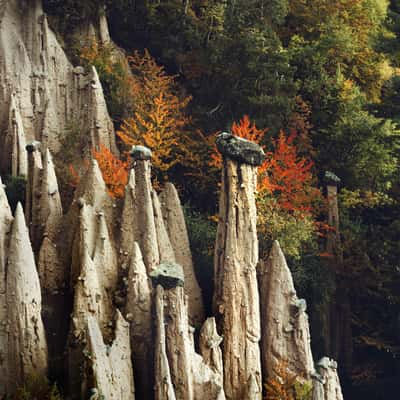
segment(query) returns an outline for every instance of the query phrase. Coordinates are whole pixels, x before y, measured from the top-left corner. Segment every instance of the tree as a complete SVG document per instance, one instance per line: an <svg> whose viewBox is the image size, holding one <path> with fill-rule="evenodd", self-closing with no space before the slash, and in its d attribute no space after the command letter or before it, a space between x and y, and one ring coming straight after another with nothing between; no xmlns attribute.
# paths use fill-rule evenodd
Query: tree
<svg viewBox="0 0 400 400"><path fill-rule="evenodd" d="M314 178L311 170L313 166L313 162L303 157L299 157L294 141L297 135L294 131L287 137L282 130L278 137L274 142L274 151L267 153L266 161L264 162L259 171L260 178L259 191L265 191L277 197L279 207L289 211L299 211L308 214L312 213L313 209L313 203L320 199L321 194L319 190L312 186Z"/></svg>
<svg viewBox="0 0 400 400"><path fill-rule="evenodd" d="M140 144L149 147L153 152L153 165L159 181L167 179L168 171L178 163L182 163L184 158L189 156L189 135L187 130L190 119L185 115L184 110L192 98L185 96L179 96L178 89L174 76L167 75L163 67L159 66L146 50L142 56L138 51L128 58L129 63L132 70L132 77L130 83L130 88L133 107L133 116L124 120L117 134L125 144L130 146Z"/></svg>

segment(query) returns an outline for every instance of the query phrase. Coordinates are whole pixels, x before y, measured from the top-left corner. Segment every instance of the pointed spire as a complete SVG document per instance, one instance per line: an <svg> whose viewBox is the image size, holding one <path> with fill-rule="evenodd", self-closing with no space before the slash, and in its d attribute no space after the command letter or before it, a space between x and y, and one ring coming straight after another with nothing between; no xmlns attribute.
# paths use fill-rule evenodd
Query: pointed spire
<svg viewBox="0 0 400 400"><path fill-rule="evenodd" d="M151 193L153 205L155 226L156 227L157 239L160 257L160 262L175 261L175 255L165 226L162 214L160 202L157 194L153 189Z"/></svg>
<svg viewBox="0 0 400 400"><path fill-rule="evenodd" d="M131 171L129 182L127 186L123 209L121 227L121 263L129 261L134 242L138 242L143 255L144 262L149 273L158 266L160 259L157 234L155 222L152 195L152 190L150 174L151 165L149 160L137 160L134 165L133 171Z"/></svg>
<svg viewBox="0 0 400 400"><path fill-rule="evenodd" d="M314 371L314 367L310 344L310 334L305 300L297 298L291 273L287 265L285 257L278 242L274 241L269 257L265 263L260 263L260 290L262 325L262 347L264 375L264 379L273 377L277 368L282 360L287 361L290 372L302 379L308 380Z"/></svg>
<svg viewBox="0 0 400 400"><path fill-rule="evenodd" d="M136 390L140 398L145 398L152 394L152 370L153 344L149 333L152 329L152 304L151 287L140 249L136 241L133 247L129 268L125 311L126 319L130 321L131 331L131 341L133 361L136 366L135 372Z"/></svg>
<svg viewBox="0 0 400 400"><path fill-rule="evenodd" d="M18 385L23 383L28 376L34 374L45 375L47 371L47 347L44 329L41 316L41 291L33 254L21 204L18 203L12 228L10 242L6 291L7 295L7 307L9 330L10 328L8 347L8 378L10 393L12 393Z"/></svg>
<svg viewBox="0 0 400 400"><path fill-rule="evenodd" d="M256 226L257 220L255 200L257 169L251 162L261 159L260 150L251 145L250 152L246 152L247 141L242 139L234 142L233 148L228 146L223 168L219 210L219 219L214 259L215 275L214 308L220 333L224 338L223 352L224 368L224 386L226 395L230 400L251 400L247 396L247 386L249 379L252 375L256 378L259 389L257 394L252 400L261 400L261 361L259 341L261 337L258 283L257 284L256 268L258 261L258 243ZM237 151L244 153L240 163L228 158ZM251 159L245 160L248 155Z"/></svg>
<svg viewBox="0 0 400 400"><path fill-rule="evenodd" d="M111 40L108 27L108 23L106 14L106 10L103 8L99 13L99 30L100 42L104 45L105 45L109 44Z"/></svg>
<svg viewBox="0 0 400 400"><path fill-rule="evenodd" d="M0 364L0 399L6 396L7 373L8 345L8 336L7 327L4 323L7 319L6 271L7 255L9 244L9 235L13 218L11 211L2 182L1 177L0 178L0 319L3 323L0 322L0 359L3 360Z"/></svg>
<svg viewBox="0 0 400 400"><path fill-rule="evenodd" d="M41 198L41 205L40 210L42 223L45 224L45 234L49 235L50 232L54 232L59 223L59 221L63 213L60 195L58 187L58 183L51 154L48 148L44 151L43 164Z"/></svg>
<svg viewBox="0 0 400 400"><path fill-rule="evenodd" d="M96 390L100 398L120 400L126 399L135 400L135 392L132 365L129 355L131 351L129 336L129 326L118 310L117 312L115 338L110 347L105 344L96 318L89 314L87 317L87 342L86 353L91 355L86 360L87 367L85 376L86 385L90 387L92 391Z"/></svg>
<svg viewBox="0 0 400 400"><path fill-rule="evenodd" d="M93 255L93 260L96 266L96 269L102 273L100 274L103 287L109 290L114 291L116 288L118 277L118 269L117 256L113 245L113 241L110 236L106 221L106 218L103 212L97 212L97 228L94 252Z"/></svg>
<svg viewBox="0 0 400 400"><path fill-rule="evenodd" d="M176 188L172 183L166 183L164 191L159 195L164 221L177 263L183 266L185 278L185 292L189 297L189 315L192 325L196 325L201 324L204 320L204 311L202 294L195 274L188 236L185 220L182 208Z"/></svg>
<svg viewBox="0 0 400 400"><path fill-rule="evenodd" d="M10 157L11 169L11 176L17 176L22 175L27 177L28 167L27 155L25 150L26 142L26 138L23 124L19 108L13 93L10 98L9 115L8 130L5 139L6 143L4 156L7 158Z"/></svg>
<svg viewBox="0 0 400 400"><path fill-rule="evenodd" d="M83 198L85 202L95 207L95 209L100 211L104 205L110 203L111 201L107 192L106 186L99 167L97 161L93 158L90 163L89 167L86 173L80 181L75 193L74 200L75 202Z"/></svg>
<svg viewBox="0 0 400 400"><path fill-rule="evenodd" d="M92 144L93 147L98 148L100 144L101 144L110 149L113 153L118 154L118 151L115 142L115 137L113 124L107 110L107 108L102 87L96 68L93 65L90 72L89 94L90 92L90 106L91 114L89 115Z"/></svg>

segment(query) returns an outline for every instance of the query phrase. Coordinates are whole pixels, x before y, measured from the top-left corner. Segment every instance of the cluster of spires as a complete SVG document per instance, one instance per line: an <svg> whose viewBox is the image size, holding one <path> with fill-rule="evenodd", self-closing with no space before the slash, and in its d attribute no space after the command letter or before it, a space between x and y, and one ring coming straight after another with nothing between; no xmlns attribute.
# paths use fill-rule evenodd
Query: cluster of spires
<svg viewBox="0 0 400 400"><path fill-rule="evenodd" d="M109 197L97 163L94 159L76 190L70 209L63 214L52 158L48 148L42 154L38 141L27 145L28 172L25 214L19 203L13 218L3 187L0 187L0 274L2 325L0 329L0 367L4 373L0 377L1 394L10 394L32 374L46 374L49 368L62 369L67 378L70 398L85 398L90 392L99 393L108 399L148 398L163 399L261 399L263 384L274 376L284 360L289 371L297 376L300 382L313 381L314 400L342 400L335 362L324 358L315 368L311 352L309 329L305 301L297 298L292 278L279 245L276 241L266 262L258 259L255 198L256 165L235 161L224 153L218 229L215 252L215 270L214 317L205 318L202 295L194 270L183 212L176 189L170 182L160 195L152 188L150 179L151 151L136 146L132 152L133 164L122 205ZM197 335L194 327L201 327Z"/></svg>
<svg viewBox="0 0 400 400"><path fill-rule="evenodd" d="M69 398L142 399L260 400L266 380L274 378L281 362L303 382L313 381L313 400L342 400L335 361L324 358L315 366L310 349L310 337L305 302L297 298L290 272L278 243L274 244L267 261L259 261L254 196L257 166L264 155L258 146L226 134L221 136L218 147L224 157L217 238L215 249L213 315L206 320L201 290L195 275L182 208L175 187L168 183L160 195L150 186L151 151L138 146L132 151L133 165L123 201L117 202L109 196L97 163L93 160L77 188L70 209L63 210L51 154L61 151L57 133L66 129L71 120L78 121L90 131L86 155L100 143L117 153L112 125L96 70L72 66L47 23L40 1L7 0L0 3L0 130L0 171L27 178L25 206L18 204L13 216L0 181L0 398L12 394L31 376L48 374L64 381ZM104 17L100 22L100 41L110 41Z"/></svg>

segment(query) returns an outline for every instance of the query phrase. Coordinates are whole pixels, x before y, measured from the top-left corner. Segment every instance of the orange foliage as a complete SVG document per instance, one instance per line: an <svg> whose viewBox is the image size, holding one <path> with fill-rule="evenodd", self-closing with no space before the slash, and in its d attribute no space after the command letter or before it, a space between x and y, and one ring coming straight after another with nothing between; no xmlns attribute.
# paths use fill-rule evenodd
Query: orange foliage
<svg viewBox="0 0 400 400"><path fill-rule="evenodd" d="M320 191L312 186L313 180L313 175L311 170L313 162L303 157L299 157L295 143L296 133L294 132L287 137L282 130L278 137L274 142L274 152L268 152L266 160L259 169L259 192L265 191L277 196L279 206L289 211L300 211L306 213L311 213L313 203L321 197Z"/></svg>
<svg viewBox="0 0 400 400"><path fill-rule="evenodd" d="M137 52L128 58L133 74L130 84L134 107L133 116L124 120L117 134L126 145L140 144L149 147L153 152L153 165L156 171L165 173L172 167L190 154L187 134L185 130L190 120L184 113L184 109L192 98L188 97L181 97L177 95L175 77L166 74L162 66L158 65L146 49L143 55Z"/></svg>
<svg viewBox="0 0 400 400"><path fill-rule="evenodd" d="M129 173L128 174L129 164L129 159L126 161L122 161L115 156L113 154L108 148L100 144L100 150L98 151L92 148L92 153L97 162L102 174L103 179L106 185L109 195L115 198L122 198L124 195L125 187L128 181ZM71 177L70 186L76 188L80 182L82 175L89 169L89 163L86 158L83 163L83 168L80 174L71 163L69 166L69 170Z"/></svg>
<svg viewBox="0 0 400 400"><path fill-rule="evenodd" d="M100 145L100 151L92 150L94 158L97 160L100 169L109 194L115 198L122 198L124 195L125 187L128 181L128 173L129 161L122 161L115 156L113 154L109 149L102 145Z"/></svg>
<svg viewBox="0 0 400 400"><path fill-rule="evenodd" d="M268 378L266 384L265 383L267 397L266 395L266 400L295 400L295 392L294 387L296 380L296 376L288 371L287 361L283 361L275 368L275 376Z"/></svg>
<svg viewBox="0 0 400 400"><path fill-rule="evenodd" d="M137 144L141 144L150 148L153 152L153 156L152 163L155 168L163 172L167 171L179 161L175 151L180 144L179 131L185 124L185 119L176 119L170 108L176 106L175 102L169 103L162 92L158 96L153 99L153 108L146 113L135 112L135 118L129 118L124 121L120 129L117 133L124 143L131 146ZM174 100L179 101L176 97Z"/></svg>
<svg viewBox="0 0 400 400"><path fill-rule="evenodd" d="M80 181L80 176L72 164L70 164L68 168L71 176L71 181L70 179L69 185L74 188L76 188L78 185Z"/></svg>

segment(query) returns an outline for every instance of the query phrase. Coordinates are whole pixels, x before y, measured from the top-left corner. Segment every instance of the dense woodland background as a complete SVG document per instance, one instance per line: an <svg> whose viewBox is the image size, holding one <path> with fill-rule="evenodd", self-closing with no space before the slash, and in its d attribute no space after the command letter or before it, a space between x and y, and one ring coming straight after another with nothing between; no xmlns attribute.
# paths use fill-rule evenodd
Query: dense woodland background
<svg viewBox="0 0 400 400"><path fill-rule="evenodd" d="M228 130L264 145L267 155L266 161L259 171L258 203L260 243L263 255L267 254L273 239L278 239L288 258L298 292L308 300L312 331L314 355L321 356L330 351L325 315L331 303L350 307L350 343L331 351L338 359L346 399L390 399L400 378L400 181L399 177L400 65L400 1L372 0L92 0L45 0L44 4L52 26L60 36L71 59L78 65L95 65L100 76L119 139L120 158L103 149L94 152L113 197L122 196L129 162L126 150L133 144L145 144L154 151L154 183L160 187L169 180L177 184L184 200L198 276L207 298L211 304L212 252L215 236L220 159L215 150L214 140L217 132ZM62 172L63 200L67 202L80 175L74 156L85 139L85 129L72 120L67 135L62 132L63 150L57 156L58 170ZM339 176L340 231L343 259L327 251L326 238L335 229L327 223L324 177L327 170ZM95 9L107 14L112 38L125 52L124 56L108 44L82 40L78 28L98 20Z"/></svg>

